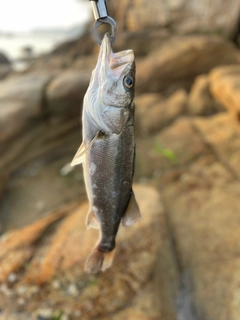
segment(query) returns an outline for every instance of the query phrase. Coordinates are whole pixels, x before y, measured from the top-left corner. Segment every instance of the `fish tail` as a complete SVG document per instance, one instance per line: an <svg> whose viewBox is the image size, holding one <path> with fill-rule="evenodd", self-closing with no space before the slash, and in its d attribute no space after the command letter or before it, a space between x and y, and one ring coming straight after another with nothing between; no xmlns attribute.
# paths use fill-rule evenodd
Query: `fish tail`
<svg viewBox="0 0 240 320"><path fill-rule="evenodd" d="M98 246L96 246L91 253L88 258L85 264L85 269L84 267L85 272L89 273L94 274L98 273L100 271L104 271L109 268L112 264L114 256L115 250L112 250L108 252L104 252L100 250Z"/></svg>

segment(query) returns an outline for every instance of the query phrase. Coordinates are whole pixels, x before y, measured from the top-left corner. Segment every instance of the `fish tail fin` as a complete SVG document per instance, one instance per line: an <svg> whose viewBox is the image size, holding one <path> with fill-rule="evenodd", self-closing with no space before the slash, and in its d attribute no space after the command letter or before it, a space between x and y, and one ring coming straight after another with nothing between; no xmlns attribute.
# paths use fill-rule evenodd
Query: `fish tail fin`
<svg viewBox="0 0 240 320"><path fill-rule="evenodd" d="M116 250L113 250L109 252L103 252L99 250L98 246L96 247L95 247L89 256L85 264L85 269L84 267L85 272L95 274L99 272L100 271L104 271L109 268L112 264L113 259L115 251Z"/></svg>

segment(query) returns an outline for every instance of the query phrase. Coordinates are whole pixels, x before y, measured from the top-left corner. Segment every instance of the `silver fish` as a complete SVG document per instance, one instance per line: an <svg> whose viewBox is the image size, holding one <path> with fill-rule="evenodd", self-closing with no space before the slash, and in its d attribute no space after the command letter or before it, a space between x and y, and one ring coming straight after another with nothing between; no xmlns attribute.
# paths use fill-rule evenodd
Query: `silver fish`
<svg viewBox="0 0 240 320"><path fill-rule="evenodd" d="M111 266L113 258L113 251L115 247L115 238L121 221L124 226L130 226L141 218L140 212L132 188L132 182L134 171L135 145L134 138L134 103L135 65L133 50L128 50L117 53L112 52L110 35L106 33L102 42L97 64L92 74L89 86L84 98L82 122L83 130L83 141L72 162L72 166L83 163L84 177L90 208L86 221L87 227L100 228L100 237L99 241L91 253L85 265L85 272L96 273L101 270L105 270Z"/></svg>

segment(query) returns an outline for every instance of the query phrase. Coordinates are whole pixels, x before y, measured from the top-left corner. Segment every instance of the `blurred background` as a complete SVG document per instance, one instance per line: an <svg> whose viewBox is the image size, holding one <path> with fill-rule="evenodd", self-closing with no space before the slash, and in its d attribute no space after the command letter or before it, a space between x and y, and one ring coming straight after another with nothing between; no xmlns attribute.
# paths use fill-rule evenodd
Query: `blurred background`
<svg viewBox="0 0 240 320"><path fill-rule="evenodd" d="M204 0L138 0L106 0L110 16L117 21L117 37L114 52L133 48L137 65L135 127L137 149L134 188L143 219L131 228L120 228L117 238L117 247L113 267L106 272L95 276L83 273L84 262L98 238L98 231L86 230L85 220L88 209L81 165L70 171L68 165L81 143L81 115L82 101L98 57L99 47L92 38L93 19L90 1L84 0L52 0L20 1L9 0L1 4L0 17L0 291L0 319L73 320L77 319L96 320L240 320L240 214L240 97L239 93L240 83L240 0Z"/></svg>

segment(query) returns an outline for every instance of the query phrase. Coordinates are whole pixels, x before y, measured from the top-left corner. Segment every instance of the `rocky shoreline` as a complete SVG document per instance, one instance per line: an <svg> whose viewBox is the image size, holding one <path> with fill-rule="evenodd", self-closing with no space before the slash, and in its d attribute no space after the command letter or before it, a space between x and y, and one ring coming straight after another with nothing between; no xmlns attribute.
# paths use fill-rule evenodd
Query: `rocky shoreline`
<svg viewBox="0 0 240 320"><path fill-rule="evenodd" d="M97 58L98 48L87 34L77 41L63 46L48 56L42 57L32 63L28 70L20 73L12 72L0 82L0 233L0 319L73 320L77 319L150 320L238 320L240 307L239 284L239 241L240 139L240 98L238 90L240 79L240 51L231 40L236 30L237 18L234 11L231 26L225 28L227 35L212 34L218 20L214 20L208 34L202 34L207 25L202 23L201 34L196 34L196 24L191 34L184 33L187 21L177 24L180 13L191 7L182 5L187 1L173 1L168 20L162 16L163 26L153 27L150 21L144 20L140 8L131 7L128 1L123 1L122 9L128 8L125 20L121 20L118 4L112 1L109 8L121 22L115 50L134 49L137 61L136 111L135 123L137 150L134 188L143 216L142 221L132 228L121 228L117 239L118 245L113 267L105 273L95 276L84 275L83 268L84 262L96 239L97 233L84 227L87 208L86 197L81 166L68 174L63 167L70 162L81 141L80 109L89 80ZM139 24L149 29L139 29L136 22L128 17L134 8ZM158 4L153 1L152 9Z"/></svg>

